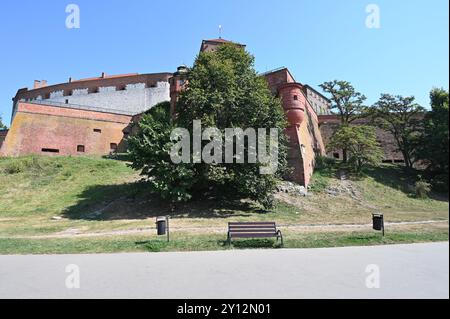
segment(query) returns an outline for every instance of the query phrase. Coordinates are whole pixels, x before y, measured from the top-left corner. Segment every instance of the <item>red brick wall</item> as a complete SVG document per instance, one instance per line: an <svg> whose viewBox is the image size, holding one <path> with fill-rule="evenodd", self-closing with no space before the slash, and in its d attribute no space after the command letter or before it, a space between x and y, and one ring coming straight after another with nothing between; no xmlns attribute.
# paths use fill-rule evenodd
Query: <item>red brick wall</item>
<svg viewBox="0 0 450 319"><path fill-rule="evenodd" d="M1 150L2 145L7 135L8 131L9 130L0 130L0 150Z"/></svg>
<svg viewBox="0 0 450 319"><path fill-rule="evenodd" d="M391 133L385 130L376 127L376 132L377 138L382 148L384 155L384 161L399 162L403 160L403 156L399 151L396 143ZM319 118L320 128L325 146L326 147L335 131L339 128L340 124L340 118L336 115L320 115ZM336 150L326 149L328 156L333 157L334 153L338 154L340 159L344 158L343 157L342 150ZM352 123L358 125L368 125L370 120L362 118L364 119L358 119Z"/></svg>
<svg viewBox="0 0 450 319"><path fill-rule="evenodd" d="M7 156L17 156L30 154L65 155L108 154L111 150L111 143L116 144L121 152L125 150L124 129L128 127L132 117L122 115L48 106L19 103L17 112L7 136L0 150L1 154ZM58 153L43 152L42 149L58 149ZM84 145L85 152L77 152L77 145ZM102 132L94 132L98 129Z"/></svg>

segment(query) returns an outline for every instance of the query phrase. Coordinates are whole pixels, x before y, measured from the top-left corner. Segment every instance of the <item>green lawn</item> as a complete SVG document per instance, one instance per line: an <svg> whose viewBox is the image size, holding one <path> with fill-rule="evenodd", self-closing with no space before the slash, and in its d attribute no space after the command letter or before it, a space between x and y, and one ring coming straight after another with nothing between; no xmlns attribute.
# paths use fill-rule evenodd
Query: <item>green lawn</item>
<svg viewBox="0 0 450 319"><path fill-rule="evenodd" d="M344 193L334 197L325 192L326 187L340 184L334 168L317 170L313 177L312 191L314 196L300 197L284 194L277 194L278 202L274 209L265 211L253 202L245 200L232 202L213 199L181 204L172 212L170 205L151 195L145 184L138 182L139 174L127 166L126 162L95 157L47 157L32 156L19 158L0 158L0 253L142 251L150 250L133 242L146 241L129 235L80 238L70 238L71 233L85 234L153 228L155 216L171 214L171 225L176 232L185 236L160 250L178 250L221 249L221 245L216 242L223 237L222 231L229 221L275 221L280 225L367 224L371 222L371 213L375 211L383 212L389 222L439 220L448 221L448 199L440 197L424 200L414 198L411 193L412 176L404 174L401 168L393 166L369 169L363 177L351 178L350 182L357 191L357 199ZM286 240L286 247L304 247L355 244L376 244L377 238L371 240L372 232L364 232L364 237L345 237L349 234L340 233L336 238L330 232L313 235L310 231L308 237L296 237L298 233L290 233ZM387 240L391 242L442 240L448 235L448 226L438 230L424 224L420 230L396 229L397 235ZM31 238L35 236L61 236L68 238Z"/></svg>
<svg viewBox="0 0 450 319"><path fill-rule="evenodd" d="M142 252L185 251L207 251L231 249L250 249L280 248L279 243L271 239L235 240L229 248L224 234L203 234L177 233L172 235L171 242L167 242L164 236L159 238L154 235L142 236L108 236L99 238L29 239L20 239L14 238L6 239L0 238L0 253L5 254L57 254L82 253ZM448 227L422 230L395 230L387 232L385 237L373 231L323 232L307 232L303 233L293 232L285 232L284 248L314 248L375 245L445 241L449 241Z"/></svg>

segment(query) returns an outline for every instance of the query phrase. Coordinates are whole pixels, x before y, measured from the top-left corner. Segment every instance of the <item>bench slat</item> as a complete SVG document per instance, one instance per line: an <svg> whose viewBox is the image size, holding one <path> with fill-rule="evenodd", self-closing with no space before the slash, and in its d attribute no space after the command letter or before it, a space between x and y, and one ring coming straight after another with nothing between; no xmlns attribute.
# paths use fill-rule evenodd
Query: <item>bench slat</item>
<svg viewBox="0 0 450 319"><path fill-rule="evenodd" d="M250 229L244 229L242 230L232 230L228 231L232 234L245 233L276 233L276 230L274 229L256 229L258 230Z"/></svg>
<svg viewBox="0 0 450 319"><path fill-rule="evenodd" d="M278 235L275 233L231 233L230 236L232 238L244 238L261 237L275 237Z"/></svg>
<svg viewBox="0 0 450 319"><path fill-rule="evenodd" d="M229 226L237 226L254 225L275 225L275 222L228 222Z"/></svg>
<svg viewBox="0 0 450 319"><path fill-rule="evenodd" d="M236 230L245 229L274 229L277 227L269 226L232 226L227 229L233 230L236 229Z"/></svg>

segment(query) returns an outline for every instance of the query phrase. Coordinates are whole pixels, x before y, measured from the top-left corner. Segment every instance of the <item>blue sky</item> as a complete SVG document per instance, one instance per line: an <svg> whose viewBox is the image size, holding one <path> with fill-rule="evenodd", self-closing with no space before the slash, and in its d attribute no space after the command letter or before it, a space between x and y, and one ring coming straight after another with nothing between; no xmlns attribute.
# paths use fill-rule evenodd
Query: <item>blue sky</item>
<svg viewBox="0 0 450 319"><path fill-rule="evenodd" d="M422 106L429 106L428 93L433 86L448 88L449 74L449 33L448 0L249 0L173 0L169 1L137 0L52 0L32 1L17 0L0 2L0 114L6 123L10 121L11 99L19 88L32 86L34 79L46 79L51 84L66 82L69 77L78 78L97 76L104 72L109 74L171 72L181 63L191 65L199 49L201 40L218 37L218 26L223 25L223 38L247 44L247 48L256 58L256 69L261 72L283 66L288 67L299 82L306 83L316 87L322 82L334 79L348 80L373 103L383 93L414 95ZM80 6L81 29L66 29L65 22L67 15L65 8L70 2ZM366 28L366 6L373 3L379 6L381 29Z"/></svg>

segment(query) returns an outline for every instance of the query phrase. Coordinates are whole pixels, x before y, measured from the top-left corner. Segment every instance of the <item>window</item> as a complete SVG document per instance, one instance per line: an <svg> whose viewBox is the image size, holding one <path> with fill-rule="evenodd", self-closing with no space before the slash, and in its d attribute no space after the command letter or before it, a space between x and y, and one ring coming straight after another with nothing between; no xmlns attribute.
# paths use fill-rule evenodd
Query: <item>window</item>
<svg viewBox="0 0 450 319"><path fill-rule="evenodd" d="M391 163L394 161L392 160L383 160L382 163Z"/></svg>
<svg viewBox="0 0 450 319"><path fill-rule="evenodd" d="M83 145L78 145L77 148L77 152L85 152L85 146Z"/></svg>
<svg viewBox="0 0 450 319"><path fill-rule="evenodd" d="M333 153L333 156L335 159L339 159L340 158L340 154L338 153Z"/></svg>
<svg viewBox="0 0 450 319"><path fill-rule="evenodd" d="M43 148L42 147L41 151L47 153L59 153L59 149Z"/></svg>
<svg viewBox="0 0 450 319"><path fill-rule="evenodd" d="M118 147L116 143L110 143L110 151L113 152L117 152L117 149Z"/></svg>
<svg viewBox="0 0 450 319"><path fill-rule="evenodd" d="M96 133L101 133L102 131L103 130L96 128L98 129L94 129L92 130Z"/></svg>
<svg viewBox="0 0 450 319"><path fill-rule="evenodd" d="M404 161L405 160L394 160L394 163L402 163L403 165Z"/></svg>
<svg viewBox="0 0 450 319"><path fill-rule="evenodd" d="M65 104L69 104L69 100L67 99L65 99Z"/></svg>
<svg viewBox="0 0 450 319"><path fill-rule="evenodd" d="M293 98L294 100L298 100L298 96L296 95L294 95Z"/></svg>

